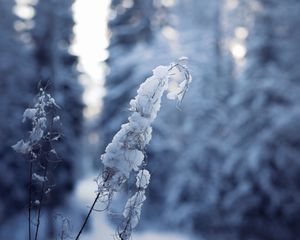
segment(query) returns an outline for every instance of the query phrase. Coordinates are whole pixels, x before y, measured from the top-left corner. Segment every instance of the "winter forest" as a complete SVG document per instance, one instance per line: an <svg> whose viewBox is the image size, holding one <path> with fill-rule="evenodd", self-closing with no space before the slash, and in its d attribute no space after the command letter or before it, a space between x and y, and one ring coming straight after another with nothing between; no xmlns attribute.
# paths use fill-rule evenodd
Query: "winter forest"
<svg viewBox="0 0 300 240"><path fill-rule="evenodd" d="M215 240L300 240L300 65L300 0L0 0L0 240L7 240Z"/></svg>

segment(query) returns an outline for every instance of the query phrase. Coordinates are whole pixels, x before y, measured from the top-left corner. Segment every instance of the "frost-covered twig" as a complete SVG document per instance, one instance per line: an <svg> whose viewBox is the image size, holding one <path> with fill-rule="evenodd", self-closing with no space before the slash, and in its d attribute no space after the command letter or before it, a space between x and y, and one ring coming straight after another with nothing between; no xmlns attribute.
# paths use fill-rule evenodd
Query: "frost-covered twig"
<svg viewBox="0 0 300 240"><path fill-rule="evenodd" d="M44 198L46 185L48 180L47 178L48 170L48 158L50 153L56 154L51 142L56 140L58 136L51 132L52 124L60 120L58 115L55 115L49 113L58 108L53 97L42 89L40 89L36 102L32 108L28 108L24 111L23 118L23 122L30 120L32 127L31 131L29 132L29 136L25 141L22 139L12 146L15 151L20 153L26 155L29 160L29 188L28 219L28 230L29 240L31 240L32 205L33 207L32 195L33 181L37 182L41 184L41 192L38 200L33 202L38 206L36 229L34 236L35 240L37 240L40 223L40 219L42 204ZM36 171L41 169L43 175L39 175Z"/></svg>
<svg viewBox="0 0 300 240"><path fill-rule="evenodd" d="M144 173L148 170L141 170L146 164L144 160L145 156L145 149L151 139L152 128L151 125L155 119L161 106L161 100L165 91L168 91L167 98L177 100L179 103L183 98L192 79L188 69L185 64L186 58L181 58L175 63L173 63L168 66L159 66L153 70L153 75L147 79L141 85L137 91L138 95L134 99L130 101L130 110L132 114L128 119L128 123L122 125L120 130L117 132L112 141L106 148L105 153L100 157L104 166L104 171L97 180L98 186L98 193L94 203L100 199L105 201L109 204L113 194L118 191L127 180L132 172L137 173L137 185L143 183ZM137 193L128 200L123 214L125 218L125 228L119 233L119 237L123 240L129 239L131 231L138 223L140 215L140 210L145 199L145 193L146 185L143 187L138 187ZM85 221L76 239L78 239L86 223L95 204L93 204Z"/></svg>
<svg viewBox="0 0 300 240"><path fill-rule="evenodd" d="M146 200L145 191L148 186L150 182L150 174L148 170L144 169L139 171L136 177L136 184L137 190L135 194L130 198L128 200L125 206L123 213L124 220L123 225L121 229L118 234L119 238L123 240L128 239L130 238L132 231L132 229L136 227L140 219L141 212L142 206L145 200Z"/></svg>

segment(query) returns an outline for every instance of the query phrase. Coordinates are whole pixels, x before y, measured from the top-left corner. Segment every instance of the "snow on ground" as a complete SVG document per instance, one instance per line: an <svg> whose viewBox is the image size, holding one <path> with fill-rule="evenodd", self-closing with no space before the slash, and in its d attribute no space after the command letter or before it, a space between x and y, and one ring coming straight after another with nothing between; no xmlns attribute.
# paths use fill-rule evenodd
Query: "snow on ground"
<svg viewBox="0 0 300 240"><path fill-rule="evenodd" d="M105 212L95 212L91 215L90 224L90 229L84 233L80 239L83 240L113 240L115 235L116 231L115 227L110 224ZM90 206L94 199L95 195L96 185L93 180L96 175L92 177L88 177L84 179L79 182L76 189L75 194L79 202L81 202L87 206ZM190 240L191 238L186 236L174 233L167 232L147 231L145 232L141 232L133 233L133 240Z"/></svg>

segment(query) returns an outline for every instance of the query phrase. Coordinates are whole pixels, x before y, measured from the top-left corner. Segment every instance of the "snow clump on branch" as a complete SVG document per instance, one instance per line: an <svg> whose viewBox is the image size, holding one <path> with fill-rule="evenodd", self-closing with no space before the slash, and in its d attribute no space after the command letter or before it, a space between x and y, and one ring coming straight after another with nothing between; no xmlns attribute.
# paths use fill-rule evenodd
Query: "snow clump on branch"
<svg viewBox="0 0 300 240"><path fill-rule="evenodd" d="M98 190L102 196L107 196L110 200L113 193L118 191L124 182L126 182L133 171L136 175L136 182L137 192L127 201L123 215L125 219L122 229L118 235L122 240L126 240L130 238L132 229L138 224L143 203L146 199L145 192L150 180L150 174L145 168L146 164L145 157L145 148L149 143L151 139L152 129L151 125L157 116L158 111L160 110L162 97L164 92L168 91L167 98L181 102L192 80L191 76L186 65L187 58L180 58L177 62L172 63L168 66L158 66L153 71L153 75L145 80L140 86L137 92L137 96L130 101L130 110L132 114L128 119L128 123L122 125L120 129L113 138L112 142L106 147L105 152L101 157L102 162L104 166L104 171L101 178L98 179Z"/></svg>

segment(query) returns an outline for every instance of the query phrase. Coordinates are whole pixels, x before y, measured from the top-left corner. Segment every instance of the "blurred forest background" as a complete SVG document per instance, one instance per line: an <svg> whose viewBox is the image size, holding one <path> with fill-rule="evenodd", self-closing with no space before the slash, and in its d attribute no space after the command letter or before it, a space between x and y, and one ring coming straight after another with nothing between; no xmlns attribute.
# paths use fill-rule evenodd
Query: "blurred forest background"
<svg viewBox="0 0 300 240"><path fill-rule="evenodd" d="M100 71L95 76L84 67L83 58L73 45L80 45L80 31L76 31L76 14L86 11L84 17L89 18L88 8L74 7L79 0L0 0L0 239L26 239L26 213L28 205L28 161L13 151L12 146L29 131L31 125L22 123L22 116L25 109L31 105L41 86L47 85L47 91L51 93L60 107L61 125L56 129L63 137L54 145L61 161L52 173L56 184L43 209L44 239L55 239L59 223L53 220L57 212L62 212L76 228L86 210L85 205L78 207L79 201L74 200L74 192L80 181L100 170L101 164L99 158L105 147L129 116L128 105L130 99L135 96L138 87L156 66L169 63L181 56L188 56L193 82L179 109L171 102L164 100L163 107L154 126L152 141L148 150L149 168L152 176L139 228L141 232L149 228L181 232L197 239L214 240L300 240L300 6L300 0L84 0L85 5L99 4L93 10L104 17L101 23L98 18L90 20L90 36L83 47L89 49L87 57ZM108 31L99 36L96 29L104 24ZM98 48L89 42L97 39ZM121 195L126 195L131 190L125 189Z"/></svg>

